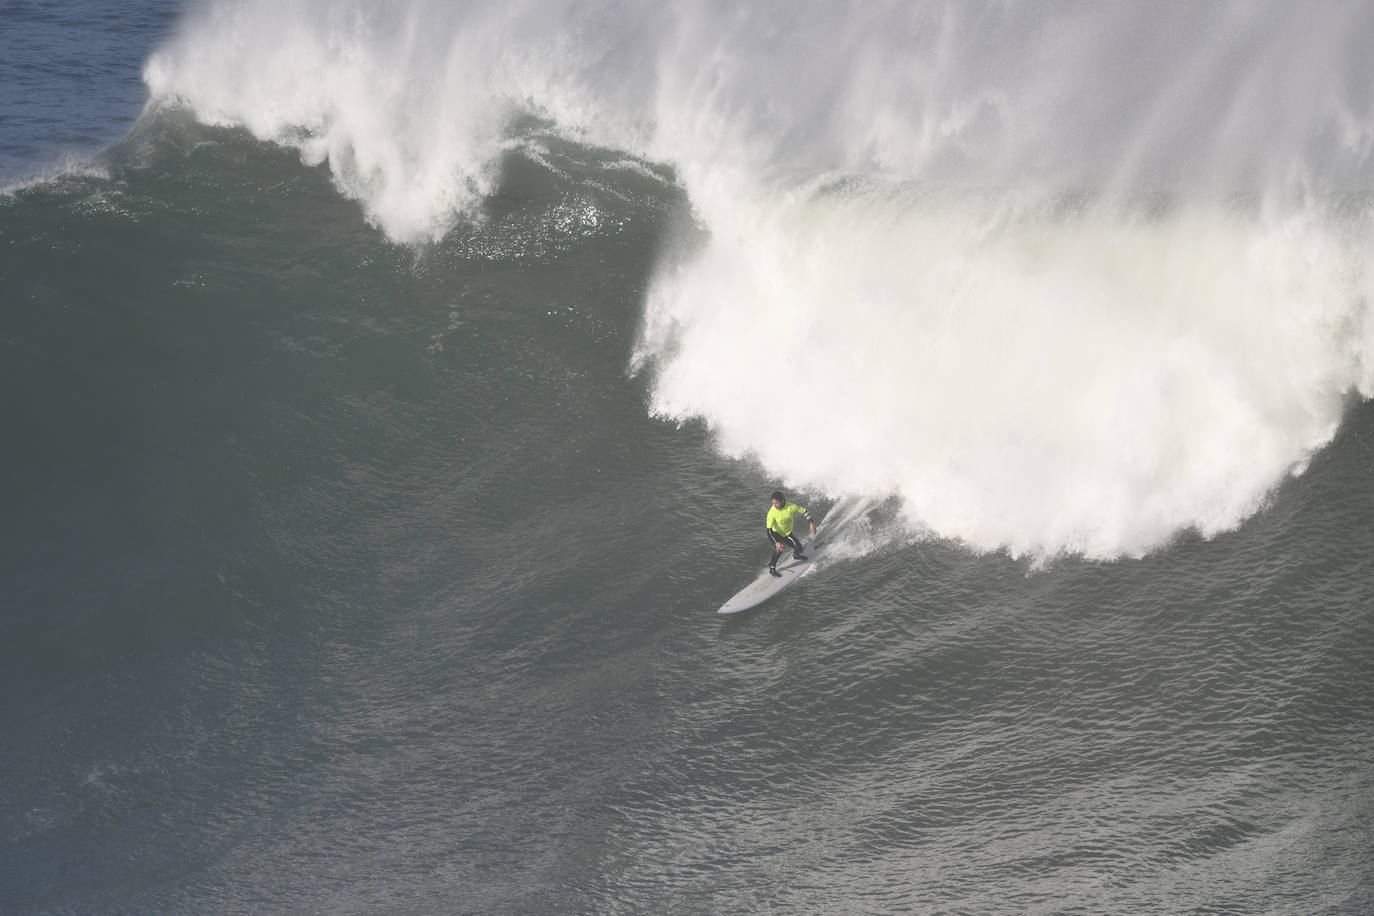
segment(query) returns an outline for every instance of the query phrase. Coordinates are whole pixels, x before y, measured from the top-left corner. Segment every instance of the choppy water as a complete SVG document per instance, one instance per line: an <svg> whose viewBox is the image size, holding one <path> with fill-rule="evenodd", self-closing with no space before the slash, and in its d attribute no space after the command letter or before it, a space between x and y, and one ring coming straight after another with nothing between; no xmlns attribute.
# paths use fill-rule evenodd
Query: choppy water
<svg viewBox="0 0 1374 916"><path fill-rule="evenodd" d="M698 152L656 158L536 119L508 126L467 201L432 212L414 185L350 184L338 145L319 165L191 104L150 110L126 139L86 166L0 195L5 524L0 529L0 910L19 913L474 912L1364 913L1374 909L1374 408L1362 397L1366 204L1358 186L1295 204L1176 191L1160 199L925 187L925 171L783 187ZM843 556L757 612L723 620L713 610L762 568L765 494L783 484L824 514L861 492L880 504L845 530ZM316 6L243 5L238 30L187 25L158 54L221 48L272 24L283 35L330 34ZM436 48L472 25L421 2L398 9L429 24ZM1035 34L1106 29L1055 10ZM625 74L643 62L622 45L602 65ZM432 240L397 243L410 225L441 226ZM215 57L182 90L214 84ZM955 83L998 81L971 63ZM1258 59L1282 57L1257 26ZM788 38L754 49L787 60Z"/></svg>

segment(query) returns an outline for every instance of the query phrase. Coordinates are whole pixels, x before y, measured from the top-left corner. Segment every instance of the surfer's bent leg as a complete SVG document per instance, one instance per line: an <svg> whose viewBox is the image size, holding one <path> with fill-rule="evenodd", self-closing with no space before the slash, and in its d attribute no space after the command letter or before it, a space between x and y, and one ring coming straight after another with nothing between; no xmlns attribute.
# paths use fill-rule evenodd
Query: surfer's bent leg
<svg viewBox="0 0 1374 916"><path fill-rule="evenodd" d="M776 534L770 530L769 534L771 541L770 545L771 553L769 565L769 569L775 569L777 563L782 554L778 546L785 546L788 539Z"/></svg>

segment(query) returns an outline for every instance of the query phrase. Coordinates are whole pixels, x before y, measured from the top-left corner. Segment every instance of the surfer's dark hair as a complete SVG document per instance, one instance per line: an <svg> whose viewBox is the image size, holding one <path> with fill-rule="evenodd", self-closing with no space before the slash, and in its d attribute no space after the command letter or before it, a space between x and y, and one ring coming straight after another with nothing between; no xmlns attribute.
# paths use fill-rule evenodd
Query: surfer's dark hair
<svg viewBox="0 0 1374 916"><path fill-rule="evenodd" d="M778 490L772 493L770 499L775 500L780 500L786 503L786 498L782 491Z"/></svg>

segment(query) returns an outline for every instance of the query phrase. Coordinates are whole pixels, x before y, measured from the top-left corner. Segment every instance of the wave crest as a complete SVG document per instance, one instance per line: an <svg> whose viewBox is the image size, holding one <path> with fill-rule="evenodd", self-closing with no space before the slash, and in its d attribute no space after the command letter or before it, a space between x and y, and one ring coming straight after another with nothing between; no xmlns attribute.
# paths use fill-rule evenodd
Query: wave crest
<svg viewBox="0 0 1374 916"><path fill-rule="evenodd" d="M203 4L144 68L154 105L183 104L207 122L239 125L329 167L336 182L393 240L436 240L497 186L499 159L531 117L562 135L672 165L708 238L688 257L661 271L648 297L637 361L657 365L652 408L664 416L705 418L729 454L755 453L782 478L839 492L900 493L911 523L980 547L1043 556L1070 551L1101 558L1145 552L1186 527L1210 534L1236 525L1335 431L1347 391L1369 392L1367 212L1334 212L1371 184L1374 86L1360 39L1374 23L1374 10L1353 1L1308 10L1251 3L1010 6L993 2L863 4L548 2L484 3L228 0Z"/></svg>

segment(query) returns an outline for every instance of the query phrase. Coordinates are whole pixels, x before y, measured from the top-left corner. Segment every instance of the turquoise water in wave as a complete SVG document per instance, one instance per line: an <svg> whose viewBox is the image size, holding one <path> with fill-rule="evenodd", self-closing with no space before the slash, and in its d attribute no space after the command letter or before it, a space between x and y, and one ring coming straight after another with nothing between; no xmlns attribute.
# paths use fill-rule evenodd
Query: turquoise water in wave
<svg viewBox="0 0 1374 916"><path fill-rule="evenodd" d="M0 529L0 909L13 913L518 912L1362 913L1374 908L1374 603L1374 405L1350 395L1333 437L1234 528L1206 537L1184 529L1141 556L1011 555L914 528L898 495L879 500L841 558L758 611L724 620L713 611L766 562L760 520L778 478L759 457L726 458L711 423L655 414L656 365L631 373L659 270L709 235L675 169L524 123L477 210L434 241L399 245L319 166L233 126L208 126L174 109L151 114L88 167L0 195L5 524ZM821 399L829 359L797 390L750 386L737 399ZM819 486L797 494L823 514L853 503ZM35 130L5 149L51 148ZM87 131L116 131L125 108Z"/></svg>

